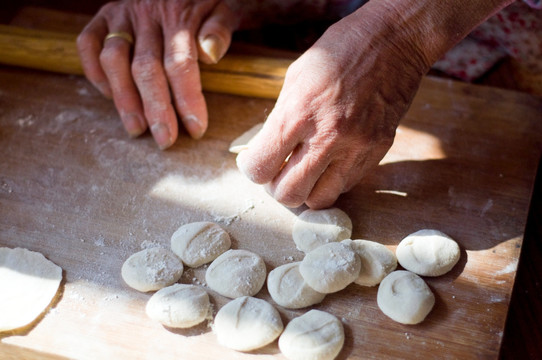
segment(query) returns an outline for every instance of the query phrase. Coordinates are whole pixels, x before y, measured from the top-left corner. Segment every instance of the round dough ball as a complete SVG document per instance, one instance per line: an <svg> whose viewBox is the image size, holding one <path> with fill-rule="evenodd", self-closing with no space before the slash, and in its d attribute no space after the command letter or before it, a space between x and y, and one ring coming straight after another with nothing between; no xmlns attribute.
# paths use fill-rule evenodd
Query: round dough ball
<svg viewBox="0 0 542 360"><path fill-rule="evenodd" d="M332 360L338 355L343 346L345 337L342 323L334 316L328 313L318 310L312 310L290 321L279 338L279 348L285 357L292 360Z"/></svg>
<svg viewBox="0 0 542 360"><path fill-rule="evenodd" d="M252 296L258 293L265 282L266 276L266 268L263 259L258 255L249 251L243 250L228 250L213 261L208 268L206 272L206 282L209 287L221 295L231 298L235 298L243 296Z"/></svg>
<svg viewBox="0 0 542 360"><path fill-rule="evenodd" d="M310 287L319 292L327 294L339 291L343 289L351 283L358 277L361 266L361 262L359 256L347 245L341 243L333 242L321 246L308 253L301 262L299 266L299 271L306 282Z"/></svg>
<svg viewBox="0 0 542 360"><path fill-rule="evenodd" d="M295 262L282 265L274 269L268 274L267 283L268 290L272 298L278 305L291 309L297 309L302 308L316 304L324 300L325 294L318 292L310 287L304 280L299 271L299 266L300 262Z"/></svg>
<svg viewBox="0 0 542 360"><path fill-rule="evenodd" d="M307 253L324 244L339 241L350 238L352 231L352 222L348 215L338 208L328 208L330 209L316 210L309 209L303 212L298 216L293 225L292 234L293 239L298 249Z"/></svg>
<svg viewBox="0 0 542 360"><path fill-rule="evenodd" d="M159 247L152 247L133 254L122 264L121 275L126 284L135 289L143 292L154 291L170 285L178 281L182 275L183 271L183 265L181 259L169 250Z"/></svg>
<svg viewBox="0 0 542 360"><path fill-rule="evenodd" d="M397 259L401 266L410 271L422 276L439 276L445 274L453 268L460 258L460 249L457 243L447 235L438 230L421 230L409 235L402 240L397 247L396 252Z"/></svg>
<svg viewBox="0 0 542 360"><path fill-rule="evenodd" d="M211 307L209 297L206 291L200 287L194 285L180 284L176 284L163 288L155 293L148 301L146 307L146 312L149 318L166 326L174 328L187 328L199 324L209 317Z"/></svg>
<svg viewBox="0 0 542 360"><path fill-rule="evenodd" d="M409 271L399 270L391 273L383 279L379 286L377 294L377 303L382 312L393 320L403 324L417 324L424 320L434 306L435 298L433 294L428 286L421 277Z"/></svg>
<svg viewBox="0 0 542 360"><path fill-rule="evenodd" d="M0 332L17 329L28 325L38 318L41 313L47 308L57 293L62 277L62 269L39 253L22 248L14 248L0 247L0 284L1 288L0 295Z"/></svg>
<svg viewBox="0 0 542 360"><path fill-rule="evenodd" d="M249 351L260 348L272 342L279 336L283 329L283 324L279 313L272 305L261 299L244 296L231 301L221 308L216 315L213 328L219 343L229 348L240 351Z"/></svg>
<svg viewBox="0 0 542 360"><path fill-rule="evenodd" d="M184 264L190 267L197 267L210 262L229 249L231 245L231 241L228 233L215 223L209 222L194 222L182 226L171 236L171 247L174 253L181 258Z"/></svg>
<svg viewBox="0 0 542 360"><path fill-rule="evenodd" d="M356 254L360 257L361 263L361 269L358 278L353 282L362 286L374 286L379 284L383 278L396 269L397 265L397 260L395 254L385 246L379 243L371 241L358 239L359 240L351 240L347 239L342 241L342 243L349 245Z"/></svg>

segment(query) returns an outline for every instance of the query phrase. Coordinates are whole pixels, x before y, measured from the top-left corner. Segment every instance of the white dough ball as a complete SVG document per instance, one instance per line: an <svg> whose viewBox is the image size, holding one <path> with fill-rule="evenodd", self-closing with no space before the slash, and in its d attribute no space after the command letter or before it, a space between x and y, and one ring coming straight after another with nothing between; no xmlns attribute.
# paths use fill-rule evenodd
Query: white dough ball
<svg viewBox="0 0 542 360"><path fill-rule="evenodd" d="M403 324L417 324L424 320L434 306L435 298L429 287L421 277L409 271L399 270L391 273L383 279L379 286L377 294L377 303L382 312L393 320Z"/></svg>
<svg viewBox="0 0 542 360"><path fill-rule="evenodd" d="M345 340L344 330L341 322L334 316L321 310L311 310L304 314L291 320L287 325L279 339L279 347L284 356L291 360L332 360L338 355L342 348Z"/></svg>
<svg viewBox="0 0 542 360"><path fill-rule="evenodd" d="M264 300L256 298L244 296L231 301L221 308L216 315L213 328L219 343L229 348L240 351L249 351L260 348L272 342L279 336L283 329L283 324L279 313L273 306Z"/></svg>
<svg viewBox="0 0 542 360"><path fill-rule="evenodd" d="M258 293L265 282L266 276L266 268L263 259L258 255L249 251L243 250L228 250L215 259L210 265L206 272L206 282L209 287L221 295L231 298L235 298L243 296L252 296Z"/></svg>
<svg viewBox="0 0 542 360"><path fill-rule="evenodd" d="M351 240L347 239L342 241L342 243L349 245L360 258L361 262L361 269L358 278L353 282L362 286L374 286L379 284L383 278L396 269L397 265L397 260L395 254L385 246L379 243L371 241L358 239L359 240Z"/></svg>
<svg viewBox="0 0 542 360"><path fill-rule="evenodd" d="M439 276L445 274L453 268L460 258L460 249L457 243L447 235L439 231L424 229L409 235L402 240L397 247L396 252L397 260L403 268L422 276Z"/></svg>
<svg viewBox="0 0 542 360"><path fill-rule="evenodd" d="M352 221L346 213L337 208L328 208L330 209L316 210L308 209L301 213L296 219L293 225L292 234L293 239L298 249L307 253L324 244L339 241L350 238L352 231Z"/></svg>
<svg viewBox="0 0 542 360"><path fill-rule="evenodd" d="M297 309L302 308L319 303L324 299L325 294L318 292L310 287L304 280L299 271L299 266L300 262L295 262L282 265L274 269L268 274L267 281L267 287L272 299L279 305L291 309Z"/></svg>
<svg viewBox="0 0 542 360"><path fill-rule="evenodd" d="M146 307L146 313L151 319L169 327L176 328L187 328L198 324L209 318L210 310L210 301L207 292L202 288L194 285L180 284L176 284L163 288L155 293L148 301Z"/></svg>
<svg viewBox="0 0 542 360"><path fill-rule="evenodd" d="M229 249L231 245L231 241L228 233L215 223L203 221L205 222L196 222L183 225L171 236L171 247L174 253L179 256L185 265L192 267L197 267L210 262Z"/></svg>
<svg viewBox="0 0 542 360"><path fill-rule="evenodd" d="M154 291L170 285L178 281L182 275L183 271L183 265L181 259L176 256L172 251L159 247L154 247L143 250L132 255L122 264L121 275L126 284L135 289L143 292Z"/></svg>
<svg viewBox="0 0 542 360"><path fill-rule="evenodd" d="M339 291L343 289L355 280L359 275L361 264L359 256L347 245L337 242L333 242L318 247L306 255L299 266L299 270L303 278L310 287L319 292L324 293L331 293Z"/></svg>

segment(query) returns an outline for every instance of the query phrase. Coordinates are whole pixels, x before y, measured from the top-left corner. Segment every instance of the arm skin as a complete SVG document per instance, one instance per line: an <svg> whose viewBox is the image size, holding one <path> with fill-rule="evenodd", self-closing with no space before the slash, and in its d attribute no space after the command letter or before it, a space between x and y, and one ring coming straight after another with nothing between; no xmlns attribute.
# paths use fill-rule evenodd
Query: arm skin
<svg viewBox="0 0 542 360"><path fill-rule="evenodd" d="M486 1L372 0L352 14L330 27L319 40L288 69L282 91L262 130L253 140L248 149L238 155L237 162L239 169L252 181L265 185L272 196L287 207L296 207L305 204L314 209L330 207L341 193L346 192L359 182L363 176L374 169L392 145L396 127L408 109L423 76L434 62L479 24L512 1Z"/></svg>

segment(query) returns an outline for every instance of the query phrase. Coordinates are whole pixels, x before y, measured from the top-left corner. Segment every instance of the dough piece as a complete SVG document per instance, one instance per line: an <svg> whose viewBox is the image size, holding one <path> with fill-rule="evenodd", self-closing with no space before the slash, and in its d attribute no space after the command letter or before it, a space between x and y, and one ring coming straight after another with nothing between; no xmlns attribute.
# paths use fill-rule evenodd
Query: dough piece
<svg viewBox="0 0 542 360"><path fill-rule="evenodd" d="M351 240L347 239L342 241L342 243L349 245L356 254L360 257L361 263L361 269L358 277L354 282L359 285L364 286L374 286L379 284L383 278L396 269L397 265L397 260L395 254L385 246L376 242L365 240Z"/></svg>
<svg viewBox="0 0 542 360"><path fill-rule="evenodd" d="M1 247L0 252L0 282L1 286L0 297L0 332L17 329L30 324L47 308L57 293L62 277L62 269L47 259L40 253L21 248L12 248Z"/></svg>
<svg viewBox="0 0 542 360"><path fill-rule="evenodd" d="M194 222L182 226L171 236L171 247L174 253L181 258L184 264L190 267L197 267L210 262L229 249L231 245L231 241L228 233L215 223L209 222Z"/></svg>
<svg viewBox="0 0 542 360"><path fill-rule="evenodd" d="M248 144L251 139L263 128L264 122L257 124L237 138L230 144L229 151L237 154L244 150L248 149Z"/></svg>
<svg viewBox="0 0 542 360"><path fill-rule="evenodd" d="M279 339L279 348L285 357L292 360L332 360L338 355L343 346L345 337L342 323L334 316L328 313L318 310L311 310L308 312L290 321L287 325Z"/></svg>
<svg viewBox="0 0 542 360"><path fill-rule="evenodd" d="M149 318L166 326L174 328L187 328L199 324L209 317L211 308L208 293L202 288L194 285L180 284L175 284L168 287L163 288L155 293L148 301L146 307L146 312Z"/></svg>
<svg viewBox="0 0 542 360"><path fill-rule="evenodd" d="M377 294L377 303L382 312L393 320L403 324L417 324L424 320L434 306L435 298L430 289L421 277L409 271L399 270L391 273L383 279L379 286Z"/></svg>
<svg viewBox="0 0 542 360"><path fill-rule="evenodd" d="M159 290L178 281L183 273L183 265L181 259L176 256L172 251L158 247L152 247L136 253L130 256L124 263L121 270L121 275L126 284L135 289L144 292Z"/></svg>
<svg viewBox="0 0 542 360"><path fill-rule="evenodd" d="M322 293L331 293L339 291L343 289L355 280L359 275L361 267L361 262L359 256L347 245L341 243L333 242L321 246L308 253L301 262L299 266L299 270L302 276L308 285L315 290Z"/></svg>
<svg viewBox="0 0 542 360"><path fill-rule="evenodd" d="M281 333L283 329L283 324L279 313L273 306L264 300L252 297L243 296L231 301L221 308L216 315L213 328L219 343L229 348L240 351L249 351L260 348L274 341Z"/></svg>
<svg viewBox="0 0 542 360"><path fill-rule="evenodd" d="M268 290L272 298L278 305L291 309L299 309L319 303L324 299L325 294L318 292L310 287L304 280L299 271L299 266L300 262L295 262L282 265L274 269L268 274L267 283Z"/></svg>
<svg viewBox="0 0 542 360"><path fill-rule="evenodd" d="M397 259L401 266L410 271L422 276L439 276L445 274L453 268L460 258L460 249L457 243L447 235L439 231L426 229L418 231L404 238L397 247L396 252Z"/></svg>
<svg viewBox="0 0 542 360"><path fill-rule="evenodd" d="M298 216L293 225L292 234L293 239L298 249L307 253L324 244L331 242L336 242L350 238L352 231L352 222L348 215L338 208L331 208L322 210L314 210L310 209L303 212Z"/></svg>
<svg viewBox="0 0 542 360"><path fill-rule="evenodd" d="M258 255L249 251L243 250L228 250L213 261L206 271L206 282L209 287L221 295L231 298L235 298L243 296L252 296L258 293L265 282L266 274L266 268L263 259Z"/></svg>

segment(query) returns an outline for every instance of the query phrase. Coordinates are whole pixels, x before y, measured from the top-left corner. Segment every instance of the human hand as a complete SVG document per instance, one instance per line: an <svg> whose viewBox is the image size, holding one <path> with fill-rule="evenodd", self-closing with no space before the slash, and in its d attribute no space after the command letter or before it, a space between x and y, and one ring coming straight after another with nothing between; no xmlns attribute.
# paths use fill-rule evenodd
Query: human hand
<svg viewBox="0 0 542 360"><path fill-rule="evenodd" d="M394 46L381 26L366 25L357 18L348 17L331 27L312 47L289 67L281 93L263 128L249 144L248 149L241 152L237 157L238 168L253 181L266 186L271 195L286 206L295 207L305 203L312 208L323 208L331 206L341 194L347 191L360 181L362 177L376 167L391 146L398 123L407 110L418 87L423 74L428 70L428 64L416 57L410 57L414 50Z"/></svg>
<svg viewBox="0 0 542 360"><path fill-rule="evenodd" d="M123 0L105 4L78 37L77 44L83 69L89 81L107 97L112 97L127 132L134 137L140 135L149 127L154 138L160 148L165 149L174 143L178 135L177 114L190 135L195 138L202 137L207 128L208 116L201 86L198 60L208 63L217 62L225 53L230 45L232 33L239 23L236 17L222 0L201 0L196 2L188 0ZM129 41L119 36L103 41L109 33L127 33L135 40L133 51Z"/></svg>

